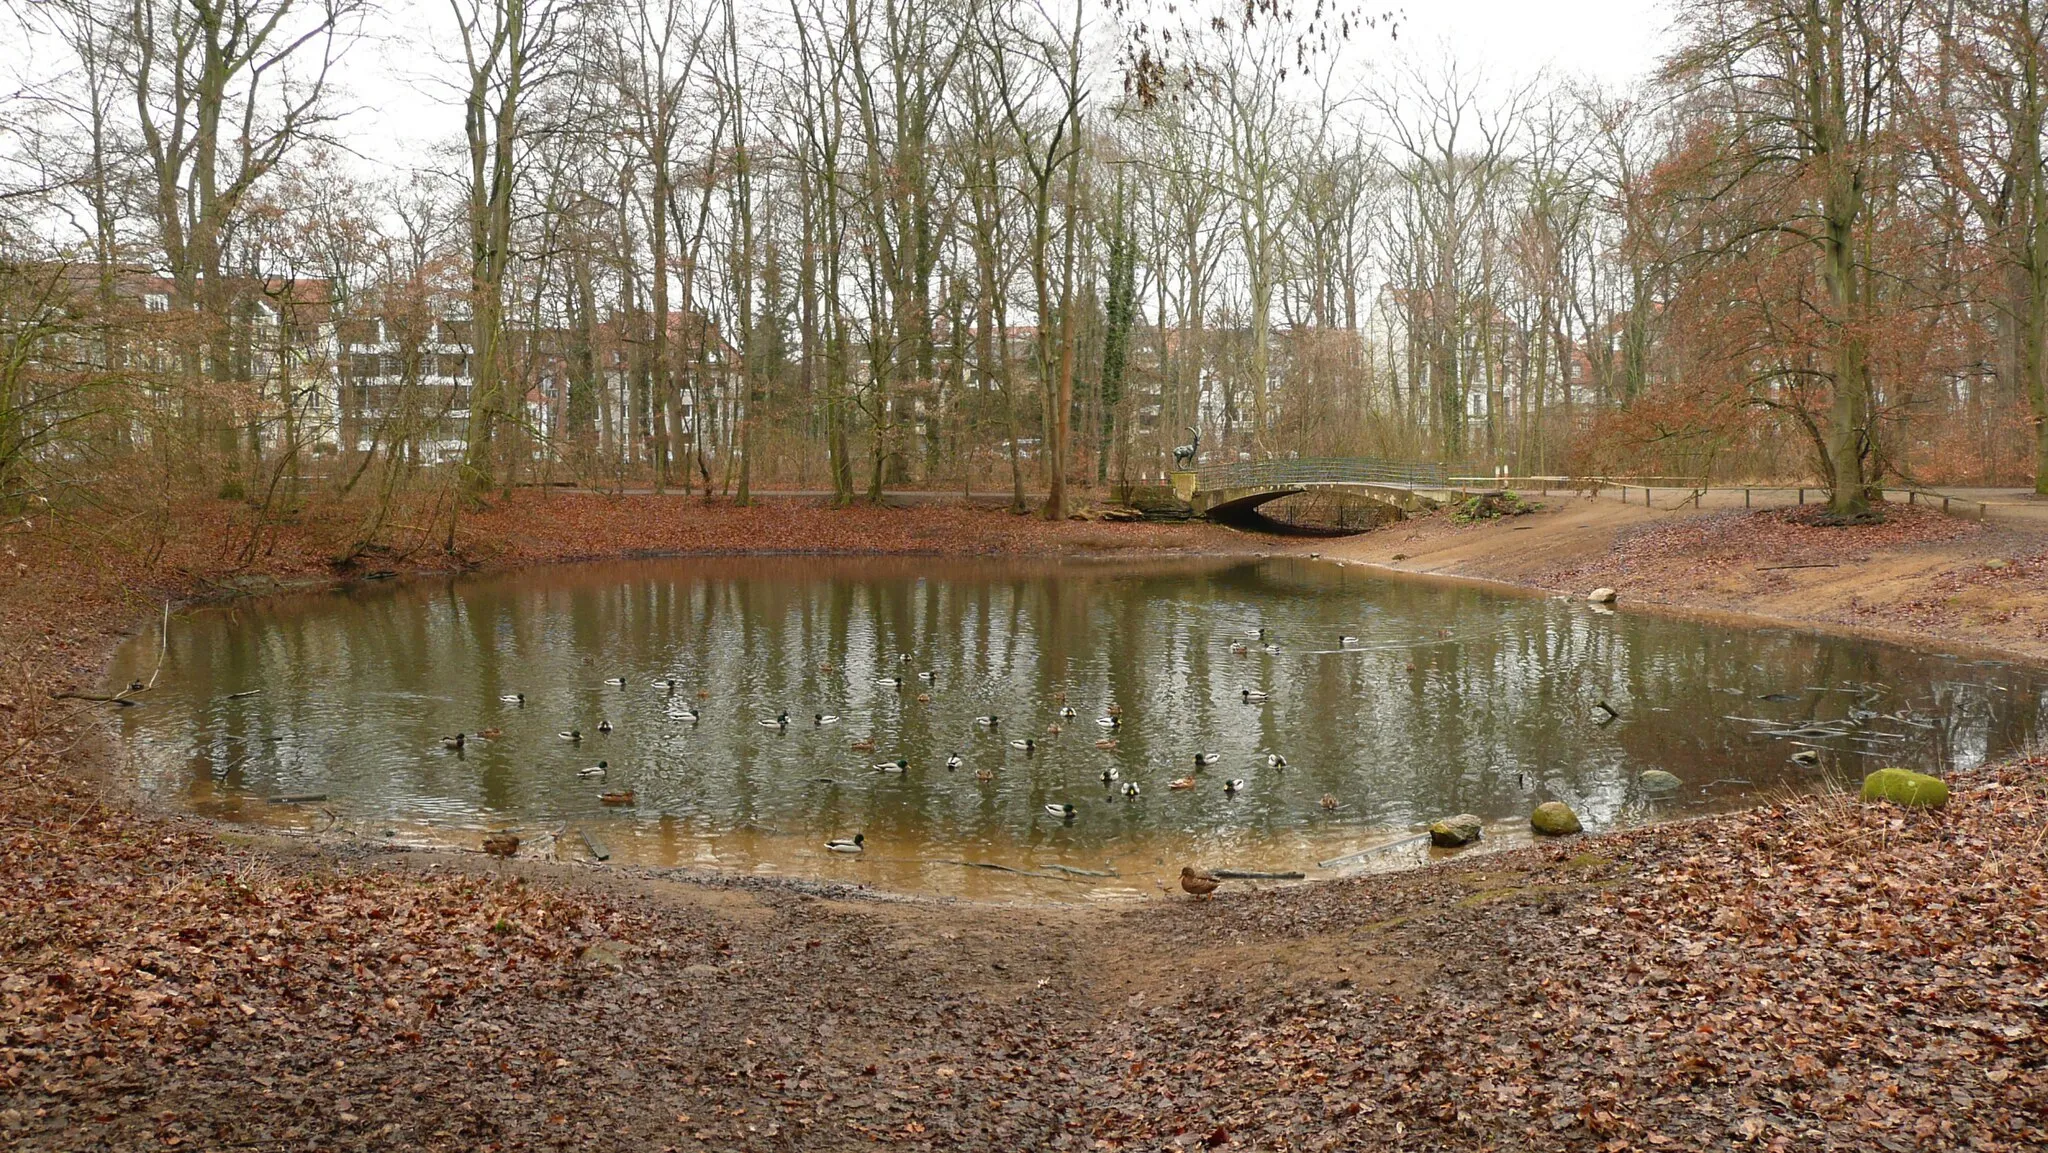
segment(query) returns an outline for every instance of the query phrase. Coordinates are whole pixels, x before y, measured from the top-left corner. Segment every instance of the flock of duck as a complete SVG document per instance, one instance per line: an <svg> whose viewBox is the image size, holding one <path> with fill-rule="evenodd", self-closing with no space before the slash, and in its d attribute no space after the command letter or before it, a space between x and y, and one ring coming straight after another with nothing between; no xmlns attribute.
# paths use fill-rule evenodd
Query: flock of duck
<svg viewBox="0 0 2048 1153"><path fill-rule="evenodd" d="M660 677L651 683L667 693L666 718L694 726L703 720L700 708L674 700L680 683L673 677ZM821 729L841 723L840 715L816 712L805 723L784 710L771 717L760 717L758 726L786 732L793 726ZM1125 722L1122 707L1110 702L1094 722L1104 732L1093 744L1099 750L1114 751ZM1111 764L1098 774L1109 800L1137 801L1144 793L1139 782L1122 780L1121 769ZM1177 791L1196 789L1201 783L1195 774L1222 761L1221 753L1199 750L1191 755L1193 772L1171 779L1166 788ZM1052 693L1055 718L1044 728L1047 736L1059 736L1069 722L1078 720L1081 712L1068 703L1064 689ZM494 740L502 734L499 729L487 728L471 734L461 732L440 739L443 746L459 753L473 740ZM836 854L859 854L866 848L864 833L828 840L823 847ZM972 717L974 727L992 735L1007 731L1005 717L992 713ZM913 768L906 758L871 763L869 767L875 774L906 775ZM1064 822L1075 822L1081 811L1070 802L1045 803L1044 812ZM599 792L599 800L606 805L631 805L636 798L633 788ZM1010 738L1007 745L1031 757L1041 747L1037 735ZM576 771L583 778L606 778L610 772L608 761L601 759ZM1272 697L1264 690L1241 688L1239 698L1247 706L1268 703ZM1236 797L1250 787L1244 778L1227 778L1220 783L1225 796ZM904 689L913 682L897 675L881 675L872 682L880 688ZM1268 770L1285 770L1288 762L1283 754L1269 751L1263 760ZM968 763L962 753L954 750L943 763L947 772L960 771ZM527 704L523 692L501 693L498 701L521 709ZM872 735L851 741L853 752L872 752L878 747ZM1272 654L1281 650L1260 628L1257 640L1260 650ZM580 746L584 738L580 729L559 731L560 740ZM916 672L915 681L928 687L937 683L934 671ZM983 784L995 780L995 770L985 765L974 771ZM1240 640L1230 647L1234 654L1247 655L1252 645ZM1358 637L1340 636L1340 650L1360 645ZM1337 809L1338 800L1328 793L1320 799L1323 809ZM614 731L609 719L601 719L595 729L602 735ZM608 677L602 682L609 687L625 687L624 677ZM919 703L932 702L929 690L917 693ZM487 843L486 851L510 856ZM707 689L695 694L701 700L711 696ZM832 672L832 665L823 664L819 671ZM899 659L907 665L911 658L906 654Z"/></svg>

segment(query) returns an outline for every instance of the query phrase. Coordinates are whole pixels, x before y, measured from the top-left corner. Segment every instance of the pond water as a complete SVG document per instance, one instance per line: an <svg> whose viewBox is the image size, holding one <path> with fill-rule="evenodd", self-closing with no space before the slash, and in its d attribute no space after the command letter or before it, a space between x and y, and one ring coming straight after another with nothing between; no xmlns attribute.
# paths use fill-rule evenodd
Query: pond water
<svg viewBox="0 0 2048 1153"><path fill-rule="evenodd" d="M1417 823L1464 811L1487 818L1491 843L1521 839L1536 802L1563 799L1594 829L1745 803L1763 791L1812 788L1890 763L1940 772L2018 748L2041 732L2048 681L2041 669L1786 630L1746 629L1408 578L1299 558L1130 564L744 558L593 564L261 600L172 618L167 644L151 629L120 654L113 680L159 679L119 720L141 785L171 803L230 819L475 847L483 830L517 829L529 855L587 857L586 832L621 862L694 865L978 897L1097 898L1153 893L1185 863L1320 874L1415 860ZM1651 768L1677 775L1681 788L1658 795L1639 780ZM823 842L859 832L867 851L834 855ZM1319 864L1377 846L1385 849L1324 869Z"/></svg>

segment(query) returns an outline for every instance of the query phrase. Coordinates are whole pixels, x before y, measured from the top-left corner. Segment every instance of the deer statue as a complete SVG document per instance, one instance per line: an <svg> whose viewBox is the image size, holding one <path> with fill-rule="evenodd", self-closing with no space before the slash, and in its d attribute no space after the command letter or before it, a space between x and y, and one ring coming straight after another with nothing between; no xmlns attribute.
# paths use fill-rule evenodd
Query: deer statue
<svg viewBox="0 0 2048 1153"><path fill-rule="evenodd" d="M1177 468L1185 469L1194 466L1199 449L1199 429L1190 425L1189 430L1193 438L1190 443L1178 446L1173 449L1174 460Z"/></svg>

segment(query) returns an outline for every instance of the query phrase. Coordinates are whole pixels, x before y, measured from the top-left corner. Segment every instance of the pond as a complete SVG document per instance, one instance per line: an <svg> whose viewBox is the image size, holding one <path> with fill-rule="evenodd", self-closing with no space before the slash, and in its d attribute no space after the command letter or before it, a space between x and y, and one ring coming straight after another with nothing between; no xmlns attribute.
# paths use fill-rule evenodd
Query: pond
<svg viewBox="0 0 2048 1153"><path fill-rule="evenodd" d="M1490 843L1523 839L1535 803L1565 800L1592 830L1749 803L1761 792L1812 789L1890 763L1941 772L2020 748L2041 732L2048 676L2036 668L1781 629L1740 628L1387 574L1302 558L1044 564L920 559L727 558L591 564L281 597L191 612L135 638L116 660L114 683L158 679L119 719L140 785L166 802L218 817L397 841L476 845L485 830L516 829L528 856L588 857L587 834L617 862L697 866L973 897L1100 899L1153 893L1185 863L1321 875L1417 860L1417 824L1460 811L1486 817ZM1645 789L1640 775L1655 768L1679 777L1677 791ZM858 833L866 851L836 855L824 842Z"/></svg>

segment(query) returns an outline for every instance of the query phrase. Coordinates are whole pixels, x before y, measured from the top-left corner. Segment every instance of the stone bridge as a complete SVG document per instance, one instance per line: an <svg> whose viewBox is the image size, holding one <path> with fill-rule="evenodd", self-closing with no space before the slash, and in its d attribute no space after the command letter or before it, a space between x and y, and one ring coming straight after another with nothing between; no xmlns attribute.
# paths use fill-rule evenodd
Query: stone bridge
<svg viewBox="0 0 2048 1153"><path fill-rule="evenodd" d="M1268 502L1301 493L1321 491L1342 493L1376 501L1404 514L1442 505L1456 490L1442 466L1361 458L1308 458L1210 464L1170 474L1176 495L1197 515L1218 518L1251 511Z"/></svg>

